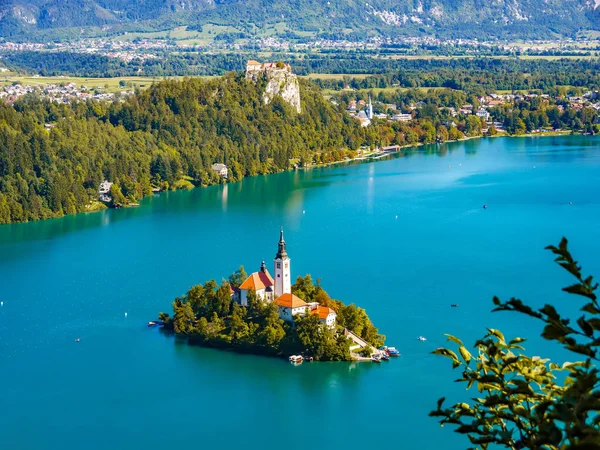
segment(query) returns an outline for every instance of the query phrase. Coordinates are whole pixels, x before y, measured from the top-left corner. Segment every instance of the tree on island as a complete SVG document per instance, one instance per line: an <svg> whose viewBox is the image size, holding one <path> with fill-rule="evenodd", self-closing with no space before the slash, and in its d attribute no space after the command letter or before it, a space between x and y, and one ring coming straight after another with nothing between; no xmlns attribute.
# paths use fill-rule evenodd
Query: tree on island
<svg viewBox="0 0 600 450"><path fill-rule="evenodd" d="M244 266L240 265L239 268L235 272L230 275L228 280L230 285L235 289L239 288L239 287L248 277L248 276L244 268Z"/></svg>
<svg viewBox="0 0 600 450"><path fill-rule="evenodd" d="M448 335L448 340L458 345L458 353L446 348L439 348L433 353L452 359L453 368L462 369L462 375L455 381L467 383L467 389L476 386L480 396L469 402L460 402L448 408L443 408L444 398L439 400L437 409L429 414L439 418L442 426L447 423L457 425L456 432L467 435L471 443L485 449L491 445L514 449L532 448L585 450L600 448L600 383L599 372L595 365L599 359L598 350L600 343L600 305L595 292L598 286L591 276L584 278L580 267L567 250L567 240L563 238L558 247L547 247L557 256L556 262L577 279L576 283L562 289L567 293L584 297L587 301L581 309L585 313L572 326L570 320L561 316L551 304L536 311L514 297L505 303L496 297L492 300L496 306L495 311L511 311L530 316L544 323L542 338L561 344L568 352L588 357L583 362L567 362L560 366L547 359L526 356L522 344L526 340L518 337L508 341L500 331L491 328L482 339L475 342L476 355L471 354L458 338Z"/></svg>

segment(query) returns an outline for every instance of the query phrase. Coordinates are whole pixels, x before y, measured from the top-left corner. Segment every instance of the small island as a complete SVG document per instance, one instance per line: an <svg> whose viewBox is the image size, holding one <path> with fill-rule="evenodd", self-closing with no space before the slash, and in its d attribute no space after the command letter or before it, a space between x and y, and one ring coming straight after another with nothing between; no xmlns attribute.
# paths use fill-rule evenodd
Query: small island
<svg viewBox="0 0 600 450"><path fill-rule="evenodd" d="M338 300L331 299L318 280L314 284L310 275L300 276L291 285L291 261L287 253L282 227L274 263L274 278L268 271L263 260L259 271L247 275L242 266L220 285L214 280L191 287L185 295L176 298L173 304L173 316L163 312L159 313L159 322L165 330L171 331L194 344L246 353L278 357L294 357L301 361L300 356L317 361L378 361L382 353L378 349L384 344L385 338L372 323L364 310L353 304L347 305Z"/></svg>

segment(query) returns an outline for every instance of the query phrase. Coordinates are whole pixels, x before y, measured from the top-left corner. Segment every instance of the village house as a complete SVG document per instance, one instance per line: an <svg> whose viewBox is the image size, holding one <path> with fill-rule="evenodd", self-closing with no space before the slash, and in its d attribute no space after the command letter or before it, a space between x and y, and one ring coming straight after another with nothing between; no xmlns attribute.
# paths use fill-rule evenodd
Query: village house
<svg viewBox="0 0 600 450"><path fill-rule="evenodd" d="M403 122L408 122L412 120L413 119L412 114L407 114L399 113L401 114L396 114L392 116L392 120L394 121Z"/></svg>
<svg viewBox="0 0 600 450"><path fill-rule="evenodd" d="M213 171L219 175L224 178L228 178L228 169L226 165L221 163L214 163L216 164L212 164L211 169Z"/></svg>
<svg viewBox="0 0 600 450"><path fill-rule="evenodd" d="M100 184L98 192L99 196L99 200L107 203L112 201L112 197L110 195L111 188L113 184L113 183L106 180L100 183Z"/></svg>
<svg viewBox="0 0 600 450"><path fill-rule="evenodd" d="M441 111L447 111L452 117L456 117L457 116L457 112L455 108L453 107L442 107L438 109Z"/></svg>
<svg viewBox="0 0 600 450"><path fill-rule="evenodd" d="M484 108L480 108L477 112L476 115L481 118L483 118L487 121L486 122L488 121L490 117L490 113L485 109Z"/></svg>
<svg viewBox="0 0 600 450"><path fill-rule="evenodd" d="M330 328L334 328L336 323L336 319L337 315L334 310L328 307L322 306L319 305L311 310L311 314L318 315L319 321L325 325Z"/></svg>
<svg viewBox="0 0 600 450"><path fill-rule="evenodd" d="M465 104L461 106L460 111L461 114L467 115L471 114L473 110L473 106L470 104Z"/></svg>

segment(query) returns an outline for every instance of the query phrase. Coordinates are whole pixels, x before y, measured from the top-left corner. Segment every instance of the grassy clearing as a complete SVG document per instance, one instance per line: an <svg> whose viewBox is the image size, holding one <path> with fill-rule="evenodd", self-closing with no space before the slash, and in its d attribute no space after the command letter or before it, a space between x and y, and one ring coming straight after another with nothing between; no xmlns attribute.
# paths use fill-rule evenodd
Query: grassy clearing
<svg viewBox="0 0 600 450"><path fill-rule="evenodd" d="M19 83L23 85L40 86L48 84L74 83L79 86L83 85L90 89L95 88L100 88L109 92L118 92L135 88L147 88L154 82L164 79L163 77L129 77L107 78L91 78L62 76L48 77L22 76L6 76L0 78L0 85L4 86ZM119 82L123 80L126 84L125 88L120 87ZM173 79L178 79L183 77L167 77Z"/></svg>
<svg viewBox="0 0 600 450"><path fill-rule="evenodd" d="M353 78L358 79L363 79L367 77L372 76L372 74L326 74L313 73L304 77L310 79L337 80L341 80L345 77Z"/></svg>
<svg viewBox="0 0 600 450"><path fill-rule="evenodd" d="M176 27L170 30L154 32L131 32L121 35L113 37L113 40L120 41L131 41L138 38L143 39L169 39L174 40L181 45L200 45L205 44L211 41L220 34L228 32L234 32L239 31L235 28L230 26L223 26L212 24L207 24L203 26L201 31L195 30L189 30L187 26Z"/></svg>

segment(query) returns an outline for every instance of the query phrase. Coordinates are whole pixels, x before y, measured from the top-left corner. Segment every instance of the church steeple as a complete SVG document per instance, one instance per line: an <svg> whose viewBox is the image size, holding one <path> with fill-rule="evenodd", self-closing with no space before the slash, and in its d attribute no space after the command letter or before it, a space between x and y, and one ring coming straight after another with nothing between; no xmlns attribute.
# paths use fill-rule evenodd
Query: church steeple
<svg viewBox="0 0 600 450"><path fill-rule="evenodd" d="M277 254L275 258L277 259L281 259L289 257L288 256L286 250L286 244L284 239L283 228L282 226L280 229L280 239L278 245L278 250Z"/></svg>
<svg viewBox="0 0 600 450"><path fill-rule="evenodd" d="M275 286L275 296L277 297L287 293L291 293L291 280L290 259L287 253L283 232L283 227L280 228L280 237L278 245L278 251L274 260Z"/></svg>

